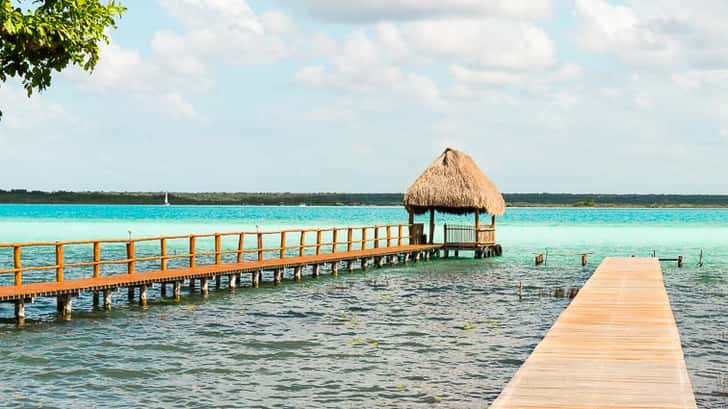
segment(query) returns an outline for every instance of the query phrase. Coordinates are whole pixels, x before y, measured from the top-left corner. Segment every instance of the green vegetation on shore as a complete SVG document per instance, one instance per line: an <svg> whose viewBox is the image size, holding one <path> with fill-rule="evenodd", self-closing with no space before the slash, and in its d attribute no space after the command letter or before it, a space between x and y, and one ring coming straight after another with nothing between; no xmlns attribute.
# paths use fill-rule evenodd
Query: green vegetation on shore
<svg viewBox="0 0 728 409"><path fill-rule="evenodd" d="M535 193L504 193L508 206L520 207L728 207L728 195L713 195L595 194ZM195 193L169 192L169 202L176 205L361 205L401 205L403 195L399 193L229 193L223 192ZM16 189L6 191L0 189L0 203L35 204L146 204L155 205L162 204L164 200L164 192L75 192L61 191L49 192Z"/></svg>

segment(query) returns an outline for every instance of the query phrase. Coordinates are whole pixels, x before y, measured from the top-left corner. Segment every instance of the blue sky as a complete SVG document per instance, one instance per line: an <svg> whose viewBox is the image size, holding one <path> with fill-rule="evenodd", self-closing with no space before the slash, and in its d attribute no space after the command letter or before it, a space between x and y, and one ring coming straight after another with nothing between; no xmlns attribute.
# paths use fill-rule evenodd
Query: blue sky
<svg viewBox="0 0 728 409"><path fill-rule="evenodd" d="M72 68L56 75L51 89L27 99L15 81L0 85L0 104L5 114L0 127L0 188L173 191L334 191L401 192L447 145L467 151L504 192L715 193L728 193L724 177L728 152L728 33L722 26L728 15L728 4L720 0L677 1L535 0L288 0L124 0L127 10L93 75Z"/></svg>

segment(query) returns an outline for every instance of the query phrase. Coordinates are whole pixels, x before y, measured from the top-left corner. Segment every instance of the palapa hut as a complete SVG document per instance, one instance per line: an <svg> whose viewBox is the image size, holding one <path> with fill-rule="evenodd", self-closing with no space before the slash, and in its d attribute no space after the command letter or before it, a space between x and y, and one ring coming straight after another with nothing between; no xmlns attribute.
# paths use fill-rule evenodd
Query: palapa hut
<svg viewBox="0 0 728 409"><path fill-rule="evenodd" d="M466 249L475 251L476 257L500 255L501 249L495 240L495 232L496 216L502 215L505 210L505 201L498 189L483 173L470 156L453 148L447 148L415 181L407 190L404 196L404 205L409 213L409 222L414 242L424 241L423 226L414 224L414 216L430 212L429 243L433 243L435 227L435 211L460 215L474 213L474 226L444 225L444 248L446 257L449 249ZM480 226L480 213L486 213L492 216L490 225Z"/></svg>

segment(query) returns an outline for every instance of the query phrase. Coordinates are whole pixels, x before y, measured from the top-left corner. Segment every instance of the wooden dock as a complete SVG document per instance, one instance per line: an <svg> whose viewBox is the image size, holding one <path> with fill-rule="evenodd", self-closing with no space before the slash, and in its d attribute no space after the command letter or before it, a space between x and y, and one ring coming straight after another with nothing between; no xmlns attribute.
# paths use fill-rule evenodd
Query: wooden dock
<svg viewBox="0 0 728 409"><path fill-rule="evenodd" d="M492 409L563 408L697 408L687 371L678 331L664 285L659 261L655 258L606 258L569 306L562 314L492 405Z"/></svg>
<svg viewBox="0 0 728 409"><path fill-rule="evenodd" d="M0 243L0 261L9 259L12 267L3 269L0 263L0 276L12 274L14 279L6 285L0 285L0 302L15 302L15 316L21 323L25 317L25 306L36 297L57 297L59 314L70 315L72 299L84 292L93 292L93 305L99 305L102 295L104 308L110 308L112 293L121 288L128 288L130 302L138 296L139 304L147 304L147 289L155 285L160 286L160 295L164 298L170 285L172 298L179 299L182 285L187 282L193 291L198 284L201 294L209 293L211 279L217 289L224 283L229 288L239 287L244 273L249 276L251 286L259 287L265 270L274 284L281 283L288 269L290 279L301 280L307 267L313 277L320 275L323 265L328 266L331 273L336 275L341 265L351 272L357 262L365 270L371 263L375 266L428 259L442 248L440 244L421 244L413 238L410 225L380 225L373 226L318 229L304 229L267 232L243 232L103 240L24 243Z"/></svg>

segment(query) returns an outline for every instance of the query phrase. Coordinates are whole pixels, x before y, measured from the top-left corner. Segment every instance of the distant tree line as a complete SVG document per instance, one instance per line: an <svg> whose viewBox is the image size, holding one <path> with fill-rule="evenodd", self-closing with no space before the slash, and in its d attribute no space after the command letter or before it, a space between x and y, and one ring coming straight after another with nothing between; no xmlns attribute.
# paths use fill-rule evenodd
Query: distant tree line
<svg viewBox="0 0 728 409"><path fill-rule="evenodd" d="M402 193L249 193L229 193L225 192L189 193L169 192L169 202L178 205L342 205L350 206L355 205L401 205L403 197ZM504 195L509 206L562 206L585 207L728 207L728 195L719 195L591 194L537 193L510 193ZM37 204L133 204L156 205L163 203L165 194L161 192L84 192L56 191L50 192L20 189L0 190L0 203Z"/></svg>

